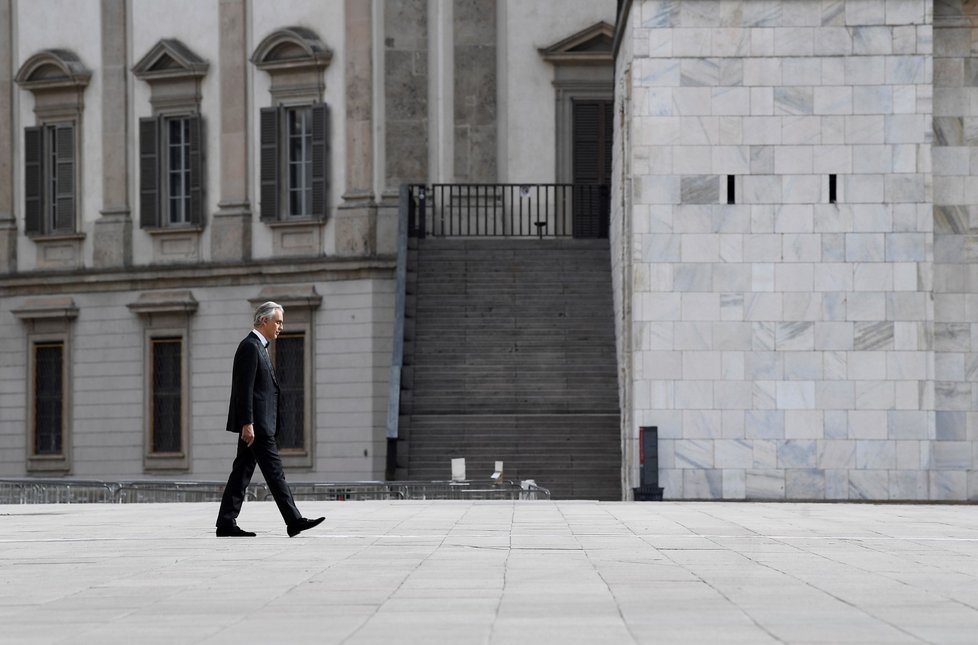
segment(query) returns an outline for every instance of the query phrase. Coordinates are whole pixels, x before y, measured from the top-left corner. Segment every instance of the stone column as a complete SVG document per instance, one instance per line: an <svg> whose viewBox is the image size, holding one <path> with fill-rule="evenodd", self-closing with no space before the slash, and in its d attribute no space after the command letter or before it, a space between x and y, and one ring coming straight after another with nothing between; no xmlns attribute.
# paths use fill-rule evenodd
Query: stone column
<svg viewBox="0 0 978 645"><path fill-rule="evenodd" d="M346 137L346 189L342 197L343 201L336 213L336 254L349 256L371 255L377 252L377 207L374 194L373 133L373 42L372 3L364 0L345 0L345 53Z"/></svg>
<svg viewBox="0 0 978 645"><path fill-rule="evenodd" d="M13 44L12 0L0 0L0 274L16 272L16 255L17 227L14 213L13 168L14 142L13 121Z"/></svg>
<svg viewBox="0 0 978 645"><path fill-rule="evenodd" d="M252 213L248 197L249 141L248 125L247 30L247 0L221 0L219 7L220 33L219 40L220 114L220 200L211 227L211 260L223 262L250 260L252 248Z"/></svg>
<svg viewBox="0 0 978 645"><path fill-rule="evenodd" d="M125 0L101 0L100 7L101 14L102 130L102 154L103 206L94 229L94 265L98 268L111 268L129 266L132 262L132 222L128 199L128 124L127 65L127 20Z"/></svg>
<svg viewBox="0 0 978 645"><path fill-rule="evenodd" d="M458 181L491 183L497 181L497 56L497 15L496 0L454 0L453 10L454 36L455 94L454 98L455 118L455 176Z"/></svg>

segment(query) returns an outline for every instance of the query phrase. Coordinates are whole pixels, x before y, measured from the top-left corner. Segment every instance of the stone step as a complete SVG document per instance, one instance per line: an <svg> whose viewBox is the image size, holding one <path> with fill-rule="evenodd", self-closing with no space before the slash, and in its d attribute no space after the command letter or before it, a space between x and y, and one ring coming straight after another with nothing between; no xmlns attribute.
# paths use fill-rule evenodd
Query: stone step
<svg viewBox="0 0 978 645"><path fill-rule="evenodd" d="M559 498L621 499L620 427L610 253L607 240L468 240L431 238L414 242L410 270L405 372L402 376L401 425L407 476L413 479L448 479L452 457L466 457L470 475L484 471L487 478L496 459L506 462L506 478L533 478Z"/></svg>

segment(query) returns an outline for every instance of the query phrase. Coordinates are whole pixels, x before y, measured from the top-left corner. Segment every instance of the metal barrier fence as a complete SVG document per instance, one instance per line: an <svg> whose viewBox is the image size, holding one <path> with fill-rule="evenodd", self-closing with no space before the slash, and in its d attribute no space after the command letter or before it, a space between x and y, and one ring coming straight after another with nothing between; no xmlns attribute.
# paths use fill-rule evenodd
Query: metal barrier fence
<svg viewBox="0 0 978 645"><path fill-rule="evenodd" d="M75 480L0 479L0 504L161 503L220 502L224 487L224 482L172 481L126 481L110 482ZM295 499L303 501L394 500L550 500L550 492L531 481L494 483L490 481L363 481L359 482L295 482L290 485ZM251 484L247 491L247 500L272 500L271 494L265 484Z"/></svg>

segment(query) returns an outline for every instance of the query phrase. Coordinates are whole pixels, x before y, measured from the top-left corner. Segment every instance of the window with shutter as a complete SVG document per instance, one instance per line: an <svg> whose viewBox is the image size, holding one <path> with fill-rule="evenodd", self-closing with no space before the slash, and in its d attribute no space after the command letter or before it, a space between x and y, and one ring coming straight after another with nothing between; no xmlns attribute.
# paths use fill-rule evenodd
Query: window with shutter
<svg viewBox="0 0 978 645"><path fill-rule="evenodd" d="M203 121L199 115L159 116L140 119L139 131L140 141L140 223L143 228L181 227L200 225L203 219L204 187Z"/></svg>
<svg viewBox="0 0 978 645"><path fill-rule="evenodd" d="M159 202L160 198L159 183L159 117L151 117L139 119L140 169L140 223L143 228L151 228L159 226Z"/></svg>
<svg viewBox="0 0 978 645"><path fill-rule="evenodd" d="M279 136L279 124L280 108L263 108L260 113L260 145L261 149L260 160L260 218L266 221L277 220L279 216Z"/></svg>
<svg viewBox="0 0 978 645"><path fill-rule="evenodd" d="M320 104L312 107L312 209L311 214L314 218L325 219L327 215L328 201L328 190L329 132L329 120L328 105Z"/></svg>
<svg viewBox="0 0 978 645"><path fill-rule="evenodd" d="M182 338L153 338L151 342L152 374L151 380L152 402L151 453L179 453L183 451L182 440L183 436L182 425L183 416L182 409L182 349L183 345Z"/></svg>
<svg viewBox="0 0 978 645"><path fill-rule="evenodd" d="M42 224L44 208L43 196L44 176L43 168L44 144L43 129L39 127L27 127L25 131L25 231L29 234L40 234L44 232Z"/></svg>
<svg viewBox="0 0 978 645"><path fill-rule="evenodd" d="M328 214L329 114L327 104L320 103L312 105L263 108L260 114L260 197L261 219L265 221L325 220Z"/></svg>
<svg viewBox="0 0 978 645"><path fill-rule="evenodd" d="M62 234L75 232L76 206L75 127L73 123L61 123L25 128L25 231L32 235Z"/></svg>
<svg viewBox="0 0 978 645"><path fill-rule="evenodd" d="M54 233L69 233L74 231L75 217L75 151L74 125L60 124L52 127L52 137L55 149L52 155L52 160L55 165L53 190L54 198L54 207L52 227Z"/></svg>

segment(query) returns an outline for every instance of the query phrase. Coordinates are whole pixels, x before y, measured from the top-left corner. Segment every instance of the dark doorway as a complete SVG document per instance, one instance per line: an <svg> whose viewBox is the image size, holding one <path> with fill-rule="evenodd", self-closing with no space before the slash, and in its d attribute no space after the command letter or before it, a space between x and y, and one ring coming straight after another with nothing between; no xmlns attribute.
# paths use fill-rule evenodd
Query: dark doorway
<svg viewBox="0 0 978 645"><path fill-rule="evenodd" d="M613 101L609 99L573 100L573 125L572 180L575 185L573 235L578 238L607 237L610 202L609 184L611 179L613 134Z"/></svg>

